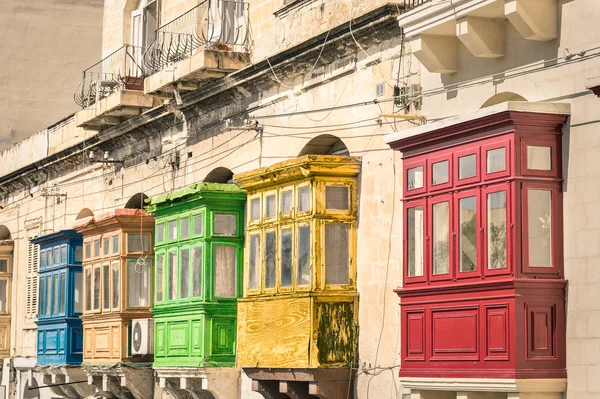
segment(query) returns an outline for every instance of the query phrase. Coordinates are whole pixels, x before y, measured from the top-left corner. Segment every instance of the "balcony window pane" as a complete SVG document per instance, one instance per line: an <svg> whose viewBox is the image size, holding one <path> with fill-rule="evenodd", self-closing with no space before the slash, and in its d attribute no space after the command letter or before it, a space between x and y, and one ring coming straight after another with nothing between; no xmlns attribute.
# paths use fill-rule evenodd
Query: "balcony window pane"
<svg viewBox="0 0 600 399"><path fill-rule="evenodd" d="M120 286L120 262L112 262L112 305L113 309L119 308L121 287Z"/></svg>
<svg viewBox="0 0 600 399"><path fill-rule="evenodd" d="M0 271L1 273L8 272L8 260L6 259L0 259Z"/></svg>
<svg viewBox="0 0 600 399"><path fill-rule="evenodd" d="M78 263L82 262L83 254L83 249L81 245L75 247L75 262L79 262Z"/></svg>
<svg viewBox="0 0 600 399"><path fill-rule="evenodd" d="M250 201L251 215L251 221L256 221L260 220L261 211L260 206L260 198L254 198Z"/></svg>
<svg viewBox="0 0 600 399"><path fill-rule="evenodd" d="M203 250L201 246L197 246L192 249L192 277L193 281L192 294L195 297L200 297L201 293L201 282L203 259Z"/></svg>
<svg viewBox="0 0 600 399"><path fill-rule="evenodd" d="M189 278L189 249L185 248L186 249L181 249L180 254L180 298L185 299L189 298L189 287L190 283Z"/></svg>
<svg viewBox="0 0 600 399"><path fill-rule="evenodd" d="M106 264L101 268L103 269L102 274L103 272L103 309L110 309L110 273L109 266L110 265Z"/></svg>
<svg viewBox="0 0 600 399"><path fill-rule="evenodd" d="M288 228L289 229L282 229L280 236L280 250L281 272L281 279L280 283L282 287L288 287L292 285L292 230Z"/></svg>
<svg viewBox="0 0 600 399"><path fill-rule="evenodd" d="M470 197L459 199L459 228L460 268L460 272L473 271L477 269L477 220L476 197Z"/></svg>
<svg viewBox="0 0 600 399"><path fill-rule="evenodd" d="M100 253L100 239L96 239L95 241L94 239L94 257L99 257ZM55 257L56 259L56 256Z"/></svg>
<svg viewBox="0 0 600 399"><path fill-rule="evenodd" d="M47 266L51 266L53 263L53 252L52 248L49 248L47 251Z"/></svg>
<svg viewBox="0 0 600 399"><path fill-rule="evenodd" d="M505 147L495 148L497 149L488 150L486 155L487 161L487 173L492 173L506 170L506 151Z"/></svg>
<svg viewBox="0 0 600 399"><path fill-rule="evenodd" d="M310 284L311 278L310 268L311 264L310 247L311 249L310 226L306 225L298 227L298 256L297 279L297 284L300 286L305 286Z"/></svg>
<svg viewBox="0 0 600 399"><path fill-rule="evenodd" d="M349 284L349 225L341 223L329 223L325 225L325 240L324 244L325 256L325 269L326 274L325 279L326 284Z"/></svg>
<svg viewBox="0 0 600 399"><path fill-rule="evenodd" d="M84 245L85 249L85 259L89 259L91 256L91 244L90 242L86 242Z"/></svg>
<svg viewBox="0 0 600 399"><path fill-rule="evenodd" d="M41 268L46 266L46 251L40 251L40 263L39 267L41 267ZM4 259L0 259L0 267L4 267L7 261Z"/></svg>
<svg viewBox="0 0 600 399"><path fill-rule="evenodd" d="M150 248L150 236L147 234L132 233L128 233L128 244L127 242L129 252L149 252Z"/></svg>
<svg viewBox="0 0 600 399"><path fill-rule="evenodd" d="M265 216L267 219L271 219L275 217L276 213L276 198L274 194L270 195L265 196Z"/></svg>
<svg viewBox="0 0 600 399"><path fill-rule="evenodd" d="M149 264L142 260L130 260L128 263L128 303L130 307L144 307L149 306Z"/></svg>
<svg viewBox="0 0 600 399"><path fill-rule="evenodd" d="M46 281L46 315L50 315L52 312L51 307L52 309L52 286L51 275L47 275L45 279Z"/></svg>
<svg viewBox="0 0 600 399"><path fill-rule="evenodd" d="M66 275L64 272L60 274L60 278L59 305L59 313L64 315L65 311L66 289Z"/></svg>
<svg viewBox="0 0 600 399"><path fill-rule="evenodd" d="M176 299L177 293L177 254L174 250L168 253L167 266L168 269L167 274L168 272L167 288L168 300L172 300Z"/></svg>
<svg viewBox="0 0 600 399"><path fill-rule="evenodd" d="M54 253L54 264L59 264L61 263L60 256L60 248L58 247L54 247L53 251Z"/></svg>
<svg viewBox="0 0 600 399"><path fill-rule="evenodd" d="M214 264L215 270L214 293L215 297L235 298L237 290L236 287L236 271L237 267L236 254L236 247L232 246L219 245L215 245L214 250Z"/></svg>
<svg viewBox="0 0 600 399"><path fill-rule="evenodd" d="M82 302L83 298L82 287L82 274L81 272L77 272L73 275L75 276L74 281L75 285L74 290L74 294L73 298L74 302L74 312L77 313L81 313L82 311Z"/></svg>
<svg viewBox="0 0 600 399"><path fill-rule="evenodd" d="M56 314L58 313L59 305L59 299L60 295L59 286L59 277L56 273L53 277L53 295L52 310L52 314Z"/></svg>
<svg viewBox="0 0 600 399"><path fill-rule="evenodd" d="M194 216L193 217L193 234L196 235L202 235L203 233L202 215L196 215Z"/></svg>
<svg viewBox="0 0 600 399"><path fill-rule="evenodd" d="M103 246L103 255L105 256L109 255L110 247L110 242L109 237L104 237L103 240L102 244Z"/></svg>
<svg viewBox="0 0 600 399"><path fill-rule="evenodd" d="M0 313L7 313L7 302L8 298L7 295L8 281L6 280L0 280Z"/></svg>
<svg viewBox="0 0 600 399"><path fill-rule="evenodd" d="M330 186L326 186L325 193L326 205L326 209L335 210L349 210L349 187L344 185L332 185Z"/></svg>
<svg viewBox="0 0 600 399"><path fill-rule="evenodd" d="M45 297L45 289L46 291L45 283L45 279L42 275L39 280L39 284L40 284L39 288L39 292L38 294L40 299L39 304L39 315L44 317L45 313L46 303L44 299Z"/></svg>
<svg viewBox="0 0 600 399"><path fill-rule="evenodd" d="M433 275L449 273L449 202L441 202L435 204L432 206L433 228L432 236L433 244Z"/></svg>
<svg viewBox="0 0 600 399"><path fill-rule="evenodd" d="M167 222L168 234L168 241L172 241L177 239L177 220L172 220Z"/></svg>
<svg viewBox="0 0 600 399"><path fill-rule="evenodd" d="M228 214L214 214L214 234L220 236L235 236L237 233L237 220L236 215Z"/></svg>
<svg viewBox="0 0 600 399"><path fill-rule="evenodd" d="M417 167L408 169L408 175L407 179L408 183L408 190L417 189L424 187L423 186L423 169L422 165Z"/></svg>
<svg viewBox="0 0 600 399"><path fill-rule="evenodd" d="M408 251L407 255L408 259L408 276L423 276L423 261L424 247L423 236L424 234L423 207L419 206L408 209L408 235L407 239L408 247Z"/></svg>
<svg viewBox="0 0 600 399"><path fill-rule="evenodd" d="M311 210L310 187L308 186L303 186L298 188L298 206L299 212L308 212Z"/></svg>
<svg viewBox="0 0 600 399"><path fill-rule="evenodd" d="M164 242L164 223L159 223L161 224L156 224L156 244L160 244Z"/></svg>
<svg viewBox="0 0 600 399"><path fill-rule="evenodd" d="M259 270L261 262L260 257L260 234L250 234L249 253L249 274L248 289L258 289L260 280Z"/></svg>
<svg viewBox="0 0 600 399"><path fill-rule="evenodd" d="M291 190L286 190L281 192L281 212L282 216L287 216L291 215L291 213L293 206L293 191Z"/></svg>
<svg viewBox="0 0 600 399"><path fill-rule="evenodd" d="M506 235L507 231L506 216L506 191L501 191L487 194L487 248L488 254L487 265L488 269L496 269L505 268L507 260L506 245Z"/></svg>
<svg viewBox="0 0 600 399"><path fill-rule="evenodd" d="M113 236L112 237L112 252L113 254L117 254L119 251L119 235L115 235Z"/></svg>
<svg viewBox="0 0 600 399"><path fill-rule="evenodd" d="M91 295L93 287L92 285L91 270L92 269L89 268L85 269L85 281L86 285L85 298L85 307L86 311L90 311L91 309L91 302L92 298Z"/></svg>
<svg viewBox="0 0 600 399"><path fill-rule="evenodd" d="M164 254L157 254L156 261L156 301L159 302L163 300L163 280L164 258Z"/></svg>
<svg viewBox="0 0 600 399"><path fill-rule="evenodd" d="M101 271L99 267L95 267L93 271L93 305L93 309L95 310L99 310L100 308L100 298L101 292L100 294L101 278Z"/></svg>
<svg viewBox="0 0 600 399"><path fill-rule="evenodd" d="M538 190L530 189L527 193L528 231L529 255L529 266L534 267L552 267L552 245L551 241L552 235L551 196L551 191L547 190Z"/></svg>
<svg viewBox="0 0 600 399"><path fill-rule="evenodd" d="M527 146L527 168L534 170L544 170L548 171L551 170L551 148L543 146Z"/></svg>
<svg viewBox="0 0 600 399"><path fill-rule="evenodd" d="M276 279L276 236L275 232L267 232L265 235L265 288L271 288L275 287Z"/></svg>
<svg viewBox="0 0 600 399"><path fill-rule="evenodd" d="M457 158L459 165L458 171L459 175L459 179L463 179L473 177L477 175L476 171L477 167L476 162L476 154L472 154Z"/></svg>
<svg viewBox="0 0 600 399"><path fill-rule="evenodd" d="M448 161L443 161L441 162L437 162L432 165L432 184L435 185L446 183L449 181L449 168Z"/></svg>
<svg viewBox="0 0 600 399"><path fill-rule="evenodd" d="M68 246L65 245L61 246L61 263L67 263L67 247Z"/></svg>
<svg viewBox="0 0 600 399"><path fill-rule="evenodd" d="M189 218L185 217L187 218L183 218L180 220L181 228L181 238L188 238L189 236Z"/></svg>

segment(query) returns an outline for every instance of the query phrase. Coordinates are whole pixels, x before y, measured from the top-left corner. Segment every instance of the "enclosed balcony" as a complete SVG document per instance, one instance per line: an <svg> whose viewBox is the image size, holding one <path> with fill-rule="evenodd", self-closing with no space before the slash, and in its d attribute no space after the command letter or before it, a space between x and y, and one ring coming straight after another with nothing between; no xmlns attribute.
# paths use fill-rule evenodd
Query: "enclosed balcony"
<svg viewBox="0 0 600 399"><path fill-rule="evenodd" d="M249 3L233 0L205 0L177 18L157 29L155 40L144 53L144 67L149 75L144 84L145 93L172 92L174 86L179 90L194 90L204 81L221 78L248 65L250 61L249 52Z"/></svg>
<svg viewBox="0 0 600 399"><path fill-rule="evenodd" d="M125 119L138 114L145 108L150 108L154 105L152 97L143 93L144 73L142 62L143 48L129 45L125 45L99 62L83 72L82 80L74 95L75 102L83 108L75 116L76 126L92 130L98 130L121 123Z"/></svg>

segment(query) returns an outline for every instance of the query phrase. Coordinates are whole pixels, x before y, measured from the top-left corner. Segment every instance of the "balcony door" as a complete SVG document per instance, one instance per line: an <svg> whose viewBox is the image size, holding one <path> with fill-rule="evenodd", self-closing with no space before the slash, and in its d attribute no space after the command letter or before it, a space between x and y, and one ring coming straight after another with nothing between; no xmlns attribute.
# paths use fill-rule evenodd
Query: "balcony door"
<svg viewBox="0 0 600 399"><path fill-rule="evenodd" d="M143 53L154 40L157 26L157 0L140 0L137 9L131 12L131 43L132 47L129 53L125 64L130 64L127 69L131 72L127 76L141 76L142 68L141 69Z"/></svg>

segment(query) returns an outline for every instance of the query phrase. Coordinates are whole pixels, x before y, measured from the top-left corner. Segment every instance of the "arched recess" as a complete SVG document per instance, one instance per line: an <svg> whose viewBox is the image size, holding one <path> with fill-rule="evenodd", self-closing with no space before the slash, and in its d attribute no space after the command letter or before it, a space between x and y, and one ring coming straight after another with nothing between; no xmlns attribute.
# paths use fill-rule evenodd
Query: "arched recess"
<svg viewBox="0 0 600 399"><path fill-rule="evenodd" d="M130 209L144 209L145 204L145 200L149 197L143 193L138 193L134 195L126 202L125 208Z"/></svg>
<svg viewBox="0 0 600 399"><path fill-rule="evenodd" d="M207 174L207 175L203 181L209 183L230 183L233 178L233 172L227 168L223 167L217 167Z"/></svg>
<svg viewBox="0 0 600 399"><path fill-rule="evenodd" d="M38 399L40 398L39 391L39 386L35 377L31 377L24 385L24 390L22 398L25 399ZM23 373L22 376L23 378Z"/></svg>
<svg viewBox="0 0 600 399"><path fill-rule="evenodd" d="M510 101L528 101L520 95L513 92L502 92L494 95L484 102L481 108L485 108L505 102Z"/></svg>
<svg viewBox="0 0 600 399"><path fill-rule="evenodd" d="M92 211L88 208L83 208L78 214L76 218L76 220L77 220L89 217L93 217L94 215Z"/></svg>
<svg viewBox="0 0 600 399"><path fill-rule="evenodd" d="M0 225L0 241L5 240L9 240L11 239L11 235L10 231L6 226L2 225Z"/></svg>
<svg viewBox="0 0 600 399"><path fill-rule="evenodd" d="M301 156L310 154L317 155L349 155L348 149L344 142L336 136L328 134L323 134L311 139L303 148L298 155Z"/></svg>

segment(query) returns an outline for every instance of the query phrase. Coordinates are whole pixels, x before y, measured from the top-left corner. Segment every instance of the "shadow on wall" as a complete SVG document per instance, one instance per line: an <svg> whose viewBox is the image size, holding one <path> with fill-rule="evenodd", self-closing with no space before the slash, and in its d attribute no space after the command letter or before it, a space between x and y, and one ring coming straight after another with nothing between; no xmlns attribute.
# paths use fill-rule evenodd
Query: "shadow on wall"
<svg viewBox="0 0 600 399"><path fill-rule="evenodd" d="M311 139L303 148L297 156L300 156L312 154L313 155L342 155L346 156L350 155L348 148L341 139L333 135L327 134L323 134Z"/></svg>
<svg viewBox="0 0 600 399"><path fill-rule="evenodd" d="M11 234L9 230L6 226L2 225L0 225L0 241L5 240L10 240L11 238Z"/></svg>
<svg viewBox="0 0 600 399"><path fill-rule="evenodd" d="M203 182L210 183L232 183L233 176L233 172L227 168L223 167L217 167L207 174Z"/></svg>
<svg viewBox="0 0 600 399"><path fill-rule="evenodd" d="M133 195L126 203L124 208L129 209L138 209L143 210L145 205L145 201L149 197L143 193L138 193L134 195Z"/></svg>

